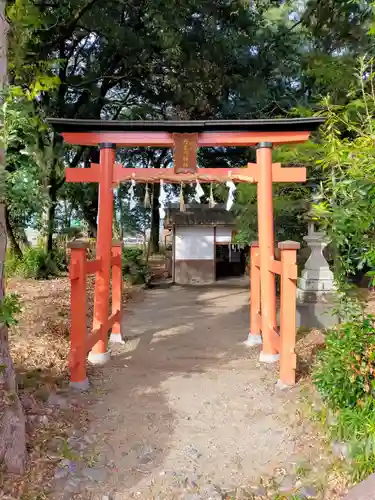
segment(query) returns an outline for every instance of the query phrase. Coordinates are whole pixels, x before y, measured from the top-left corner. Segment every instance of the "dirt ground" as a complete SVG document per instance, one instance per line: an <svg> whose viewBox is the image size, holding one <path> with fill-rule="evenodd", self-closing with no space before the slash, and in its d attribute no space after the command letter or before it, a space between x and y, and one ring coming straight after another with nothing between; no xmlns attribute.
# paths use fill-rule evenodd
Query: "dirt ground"
<svg viewBox="0 0 375 500"><path fill-rule="evenodd" d="M129 301L123 317L122 328L126 344L112 348L112 361L104 367L94 369L90 377L95 398L89 410L92 434L96 436L96 450L111 466L111 473L97 488L93 498L101 500L106 495L122 500L134 497L148 500L153 498L174 499L186 481L217 484L223 489L259 484L262 476L271 477L277 468L291 469L302 461L309 461L317 450L309 444L307 424L302 424L297 411L299 387L287 392L277 390L278 367L258 364L259 348L248 349L244 344L249 328L249 294L246 282L236 280L202 288L157 287L137 294Z"/></svg>

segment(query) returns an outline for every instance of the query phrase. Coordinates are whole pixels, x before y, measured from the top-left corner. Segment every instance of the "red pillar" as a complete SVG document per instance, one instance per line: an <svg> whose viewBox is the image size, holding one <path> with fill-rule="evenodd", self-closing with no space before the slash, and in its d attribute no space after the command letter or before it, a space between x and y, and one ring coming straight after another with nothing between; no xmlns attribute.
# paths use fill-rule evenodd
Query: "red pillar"
<svg viewBox="0 0 375 500"><path fill-rule="evenodd" d="M281 277L281 291L280 295L281 299L280 310L280 337L281 343L280 374L279 387L295 385L296 365L296 356L295 352L296 334L296 309L297 275L296 254L300 247L299 242L287 241L279 243L278 247L281 251L281 264L282 268Z"/></svg>
<svg viewBox="0 0 375 500"><path fill-rule="evenodd" d="M87 242L80 240L76 240L69 243L67 247L71 249L69 275L71 287L70 300L71 321L70 332L70 353L69 357L70 375L70 386L79 390L87 390L89 385L88 379L86 373L86 339L87 333L86 312L86 253L88 246Z"/></svg>
<svg viewBox="0 0 375 500"><path fill-rule="evenodd" d="M275 277L269 268L270 261L274 259L274 249L273 200L272 177L272 143L262 142L257 145L257 164L259 176L257 185L258 203L258 228L260 263L261 291L261 326L263 343L263 347L260 357L260 361L271 363L279 360L279 355L272 344L272 339L273 335L272 330L276 330L276 294Z"/></svg>
<svg viewBox="0 0 375 500"><path fill-rule="evenodd" d="M122 242L115 239L112 243L112 315L120 311L120 315L119 320L114 323L112 327L112 332L109 340L113 343L125 343L122 339L121 333L122 291Z"/></svg>
<svg viewBox="0 0 375 500"><path fill-rule="evenodd" d="M100 260L100 269L96 274L94 304L94 311L93 330L97 329L108 320L109 314L110 286L112 247L113 198L113 176L115 157L115 145L110 143L100 144L99 204L98 202L98 225L96 251L96 258ZM108 342L108 332L104 331L102 337L94 346L88 357L89 361L95 364L103 364L111 357L107 350Z"/></svg>
<svg viewBox="0 0 375 500"><path fill-rule="evenodd" d="M253 242L250 247L250 320L250 328L247 340L245 341L245 345L251 347L255 345L262 345L260 317L260 281L259 258L259 242Z"/></svg>

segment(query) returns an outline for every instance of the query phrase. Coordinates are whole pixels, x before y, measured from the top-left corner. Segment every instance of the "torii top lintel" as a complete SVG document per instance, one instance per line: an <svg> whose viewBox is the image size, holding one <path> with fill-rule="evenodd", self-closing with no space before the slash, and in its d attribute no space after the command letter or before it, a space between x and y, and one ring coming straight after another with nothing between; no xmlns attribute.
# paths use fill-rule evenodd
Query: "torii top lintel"
<svg viewBox="0 0 375 500"><path fill-rule="evenodd" d="M188 182L199 180L205 182L224 181L229 178L239 182L258 182L259 169L254 164L248 164L247 168L219 169L196 168L196 151L198 147L239 146L252 146L262 143L268 143L274 146L290 143L300 143L309 139L310 134L324 122L324 118L308 118L241 120L177 121L161 121L157 120L143 121L78 120L74 119L48 119L49 124L61 134L67 143L85 146L110 145L132 147L140 146L147 147L173 147L175 155L174 160L175 167L173 172L169 169L155 169L125 168L118 164L113 166L112 182L116 183L132 179L142 182L158 182L162 180L172 182ZM306 178L306 168L281 168L280 164L272 164L272 182L303 182ZM92 164L90 169L67 169L66 174L67 182L100 182L100 165Z"/></svg>
<svg viewBox="0 0 375 500"><path fill-rule="evenodd" d="M103 143L112 143L118 146L126 146L130 147L139 146L170 147L174 145L173 134L178 133L198 133L198 147L231 146L251 146L261 142L271 142L275 145L287 143L297 143L307 141L311 132L315 130L324 122L324 118L315 117L309 118L238 120L178 121L167 120L131 121L102 120L58 119L52 118L48 120L52 127L61 134L67 143L91 146Z"/></svg>

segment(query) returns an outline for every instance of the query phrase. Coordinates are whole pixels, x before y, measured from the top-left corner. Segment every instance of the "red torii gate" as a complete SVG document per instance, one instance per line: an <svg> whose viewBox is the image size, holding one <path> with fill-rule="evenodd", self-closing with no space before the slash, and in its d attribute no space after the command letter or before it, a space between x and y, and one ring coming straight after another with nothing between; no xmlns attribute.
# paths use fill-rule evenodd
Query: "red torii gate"
<svg viewBox="0 0 375 500"><path fill-rule="evenodd" d="M86 353L93 364L103 364L109 359L108 347L108 332L112 328L111 340L120 341L121 299L121 252L119 243L112 245L113 187L122 181L183 183L195 181L206 182L257 182L258 208L258 229L259 243L253 244L251 254L251 308L250 329L247 345L262 344L261 361L271 363L279 359L281 353L280 382L291 386L295 381L295 355L294 351L296 328L296 254L299 244L294 242L280 242L281 261L275 261L272 186L273 182L304 182L306 178L306 168L282 168L279 163L272 164L272 148L277 145L299 143L308 140L311 133L323 123L324 118L294 118L288 119L184 121L116 121L90 120L48 119L51 125L69 144L100 147L100 164L92 164L90 168L67 168L65 179L69 182L99 182L98 228L95 261L86 261L86 247L84 242L73 242L70 270L71 289L71 351L70 355L71 385L82 390L88 387L85 365ZM243 168L196 168L196 148L216 146L256 146L256 163ZM174 169L157 169L127 168L115 163L115 151L117 147L134 147L138 146L174 148ZM86 274L96 273L93 329L88 337L86 330L85 290ZM277 328L275 274L281 275L281 300L280 333ZM112 313L109 317L111 266L112 270Z"/></svg>

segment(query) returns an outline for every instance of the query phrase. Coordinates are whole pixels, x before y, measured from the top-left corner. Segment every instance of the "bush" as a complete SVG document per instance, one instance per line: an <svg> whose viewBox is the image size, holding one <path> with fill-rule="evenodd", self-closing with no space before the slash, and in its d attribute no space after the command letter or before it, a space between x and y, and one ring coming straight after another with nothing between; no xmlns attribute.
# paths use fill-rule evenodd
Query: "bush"
<svg viewBox="0 0 375 500"><path fill-rule="evenodd" d="M133 284L140 284L148 282L150 277L150 272L149 267L143 256L143 252L141 248L133 247L125 247L122 254L123 270L123 275Z"/></svg>
<svg viewBox="0 0 375 500"><path fill-rule="evenodd" d="M22 258L18 258L10 251L7 255L7 257L5 266L6 276L19 276L24 278L47 279L52 276L56 276L67 269L65 252L59 248L54 249L53 258L42 248L38 247L31 247L24 250Z"/></svg>
<svg viewBox="0 0 375 500"><path fill-rule="evenodd" d="M369 315L340 325L328 331L326 339L326 349L320 353L313 375L313 381L324 400L334 413L334 419L328 419L328 430L331 439L345 442L348 446L349 458L349 470L352 481L356 482L365 478L375 470L375 427L374 423L375 401L375 352L374 329L374 317Z"/></svg>
<svg viewBox="0 0 375 500"><path fill-rule="evenodd" d="M326 338L326 348L320 354L313 376L313 380L319 392L330 407L334 409L345 408L353 408L375 394L375 381L374 377L375 365L374 319L371 315L366 317L342 324L328 331Z"/></svg>

